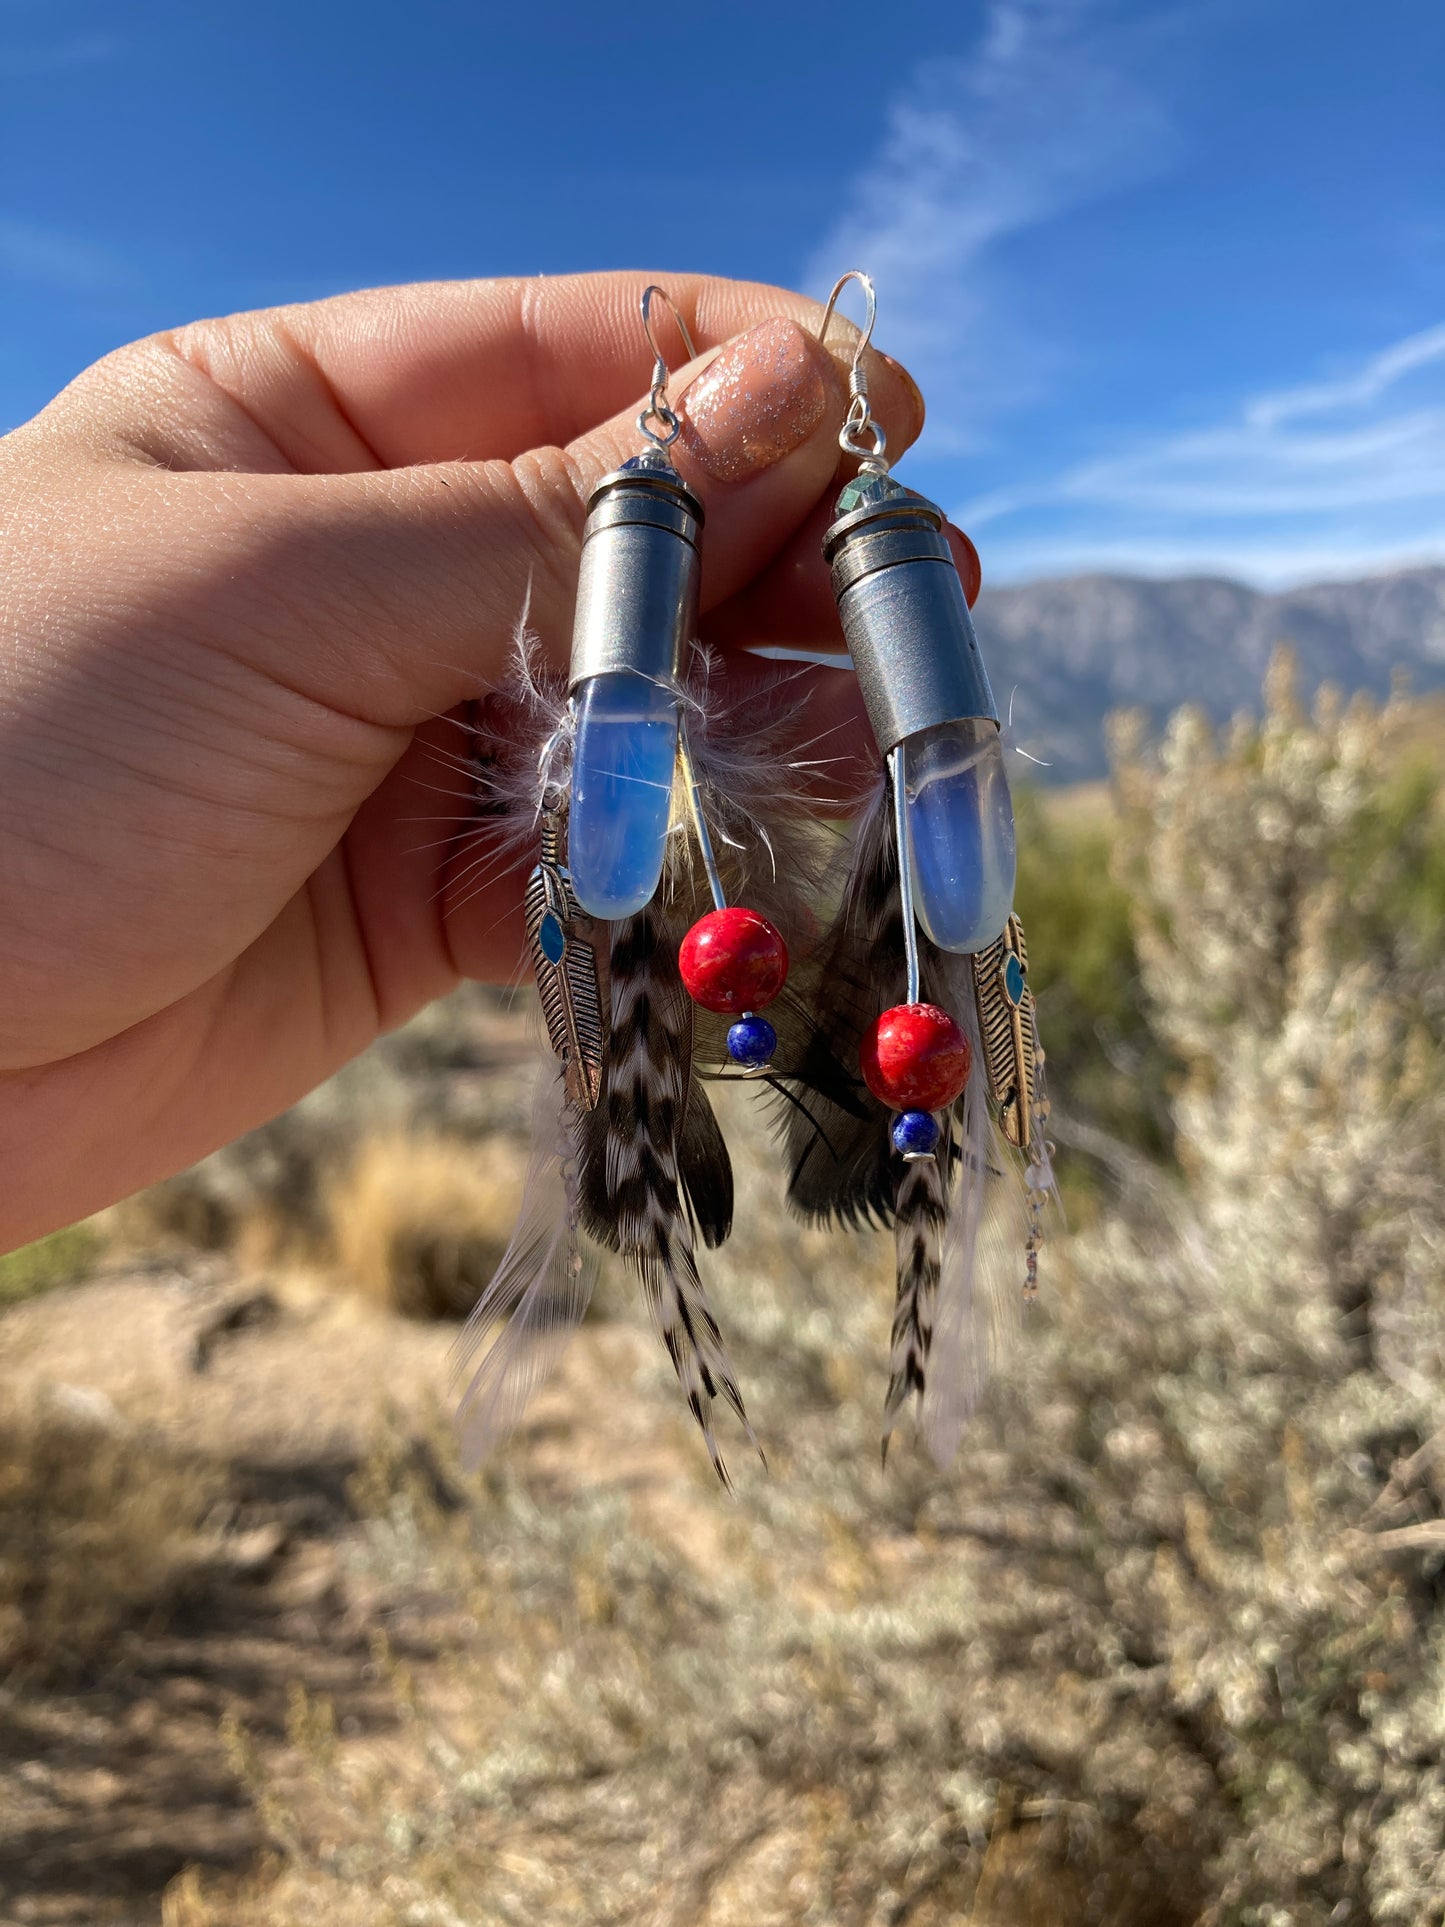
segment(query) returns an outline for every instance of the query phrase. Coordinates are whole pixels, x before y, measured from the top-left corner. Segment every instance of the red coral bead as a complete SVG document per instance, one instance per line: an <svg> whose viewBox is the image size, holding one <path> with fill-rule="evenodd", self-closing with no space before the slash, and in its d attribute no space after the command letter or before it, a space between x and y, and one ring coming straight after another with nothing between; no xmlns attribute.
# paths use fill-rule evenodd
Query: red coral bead
<svg viewBox="0 0 1445 1927"><path fill-rule="evenodd" d="M864 1037L860 1055L863 1078L874 1096L895 1110L935 1112L946 1108L964 1091L972 1066L972 1050L959 1025L948 1013L931 1004L915 1003L893 1007L878 1017Z"/></svg>
<svg viewBox="0 0 1445 1927"><path fill-rule="evenodd" d="M789 958L785 941L774 925L759 913L744 907L730 907L710 912L691 927L680 946L678 961L683 984L694 1001L708 1010L733 1016L761 1009L777 997L786 982Z"/></svg>

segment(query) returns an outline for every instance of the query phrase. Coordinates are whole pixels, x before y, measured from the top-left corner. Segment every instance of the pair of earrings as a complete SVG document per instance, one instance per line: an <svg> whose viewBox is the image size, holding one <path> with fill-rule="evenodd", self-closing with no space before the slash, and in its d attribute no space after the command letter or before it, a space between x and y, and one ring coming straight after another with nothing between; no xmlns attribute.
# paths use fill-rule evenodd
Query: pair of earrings
<svg viewBox="0 0 1445 1927"><path fill-rule="evenodd" d="M857 464L824 542L843 629L882 762L877 793L859 817L841 876L821 876L808 812L787 800L775 741L716 697L706 657L694 650L704 510L668 454L680 431L651 321L657 286L641 294L642 324L655 361L651 396L637 423L646 447L599 483L588 502L569 679L553 688L524 643L512 694L530 717L531 752L519 754L515 721L482 742L492 824L518 843L541 841L525 892L529 950L556 1065L541 1091L518 1229L459 1346L466 1366L501 1324L462 1397L463 1437L476 1457L512 1429L588 1302L581 1233L620 1253L639 1279L720 1477L728 1478L713 1435L712 1402L721 1396L757 1445L699 1272L697 1244L720 1245L732 1228L732 1168L697 1062L764 1079L780 1093L791 1205L812 1219L894 1226L899 1281L883 1446L911 1394L935 1457L950 1457L980 1383L992 1330L974 1281L975 1252L991 1179L1024 1152L1030 1214L1025 1295L1033 1295L1042 1201L1052 1187L1037 1037L1022 932L1011 912L1015 835L995 708L939 508L891 478L883 429L870 414L865 356L876 312L872 283L855 269L832 290L821 336L849 279L860 280L869 305L838 443ZM836 898L836 913L790 991L785 929L809 924L817 897ZM675 789L683 796L699 862L672 817ZM942 1369L929 1373L936 1327L942 1335Z"/></svg>

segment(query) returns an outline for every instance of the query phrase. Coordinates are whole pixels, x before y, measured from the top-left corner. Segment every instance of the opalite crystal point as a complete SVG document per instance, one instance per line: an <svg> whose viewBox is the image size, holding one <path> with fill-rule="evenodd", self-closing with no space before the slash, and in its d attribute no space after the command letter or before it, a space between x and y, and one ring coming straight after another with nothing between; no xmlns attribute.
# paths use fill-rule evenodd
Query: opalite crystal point
<svg viewBox="0 0 1445 1927"><path fill-rule="evenodd" d="M575 693L576 727L568 834L568 866L574 893L582 909L594 917L613 919L635 914L651 900L660 880L668 829L678 729L678 705L671 691L631 671L618 671L591 678Z"/></svg>
<svg viewBox="0 0 1445 1927"><path fill-rule="evenodd" d="M933 944L952 952L975 952L988 946L1003 932L1012 904L1015 880L1015 827L998 726L986 717L937 725L905 741L903 747L907 813L913 857L915 909L920 923Z"/></svg>

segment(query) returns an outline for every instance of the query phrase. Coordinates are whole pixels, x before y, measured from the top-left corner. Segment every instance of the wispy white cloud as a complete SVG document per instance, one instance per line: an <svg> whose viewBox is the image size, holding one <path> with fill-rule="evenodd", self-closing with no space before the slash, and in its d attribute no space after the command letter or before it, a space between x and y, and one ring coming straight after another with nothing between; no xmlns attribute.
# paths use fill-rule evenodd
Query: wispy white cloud
<svg viewBox="0 0 1445 1927"><path fill-rule="evenodd" d="M1306 415L1334 412L1347 406L1367 404L1383 394L1405 375L1445 360L1445 323L1405 338L1370 358L1360 369L1340 379L1260 397L1246 411L1251 426L1267 429Z"/></svg>
<svg viewBox="0 0 1445 1927"><path fill-rule="evenodd" d="M1002 428L1087 376L1087 343L1072 337L1066 301L1056 292L1045 303L1013 269L1012 238L1155 177L1185 153L1163 102L1183 68L1175 56L1210 24L1206 5L1123 12L1110 0L986 0L980 44L968 54L929 61L888 108L881 137L844 193L843 212L809 262L809 284L821 294L845 266L867 267L880 287L880 337L918 376L930 408L924 460L988 451L990 462L1009 461L999 486L954 511L967 528L985 532L990 579L1092 567L1222 570L1263 582L1296 580L1445 555L1445 323L1414 333L1346 365L1320 366L1300 382L1213 406L1191 429L1157 433L1096 423L1094 456L1030 477L1025 450L1048 437L1003 438ZM1188 406L1187 391L1167 400L1175 423Z"/></svg>
<svg viewBox="0 0 1445 1927"><path fill-rule="evenodd" d="M1442 324L1390 344L1325 380L1247 398L1223 419L1190 432L1150 438L1038 482L964 502L955 513L970 530L990 529L995 562L1010 573L1135 558L1138 566L1221 567L1261 580L1280 581L1445 554L1445 330Z"/></svg>
<svg viewBox="0 0 1445 1927"><path fill-rule="evenodd" d="M981 425L1039 393L1060 372L1060 344L1023 328L999 293L992 254L1011 236L1155 173L1175 153L1175 140L1162 109L1133 75L1107 0L989 0L980 45L963 57L931 59L889 107L884 137L847 190L843 212L808 264L809 285L822 293L846 266L865 266L879 286L887 344L906 360L929 396L931 451L952 452L972 445Z"/></svg>
<svg viewBox="0 0 1445 1927"><path fill-rule="evenodd" d="M0 278L11 278L77 293L93 293L119 289L131 284L134 277L124 262L110 250L88 241L0 215Z"/></svg>

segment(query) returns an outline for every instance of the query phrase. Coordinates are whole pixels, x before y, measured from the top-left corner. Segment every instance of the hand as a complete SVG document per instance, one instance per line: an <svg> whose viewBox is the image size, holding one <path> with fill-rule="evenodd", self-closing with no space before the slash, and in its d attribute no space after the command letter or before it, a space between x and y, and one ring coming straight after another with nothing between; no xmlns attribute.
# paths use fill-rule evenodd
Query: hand
<svg viewBox="0 0 1445 1927"><path fill-rule="evenodd" d="M434 750L459 741L446 713L498 680L530 584L532 621L554 661L565 663L585 501L594 481L639 447L635 423L649 366L637 314L640 274L396 288L190 326L124 348L87 371L36 419L0 442L6 648L0 674L0 1150L7 1249L181 1167L274 1114L463 976L512 975L519 953L516 876L447 912L446 839L417 819L445 814ZM671 383L685 425L674 458L705 502L704 630L741 674L776 673L732 652L741 640L840 646L819 540L837 482L846 367L816 345L817 305L773 287L677 276L667 284L704 351L751 329L699 376L707 355ZM873 405L900 453L922 426L918 392L896 364L873 357ZM851 715L850 677L816 672L814 717Z"/></svg>

